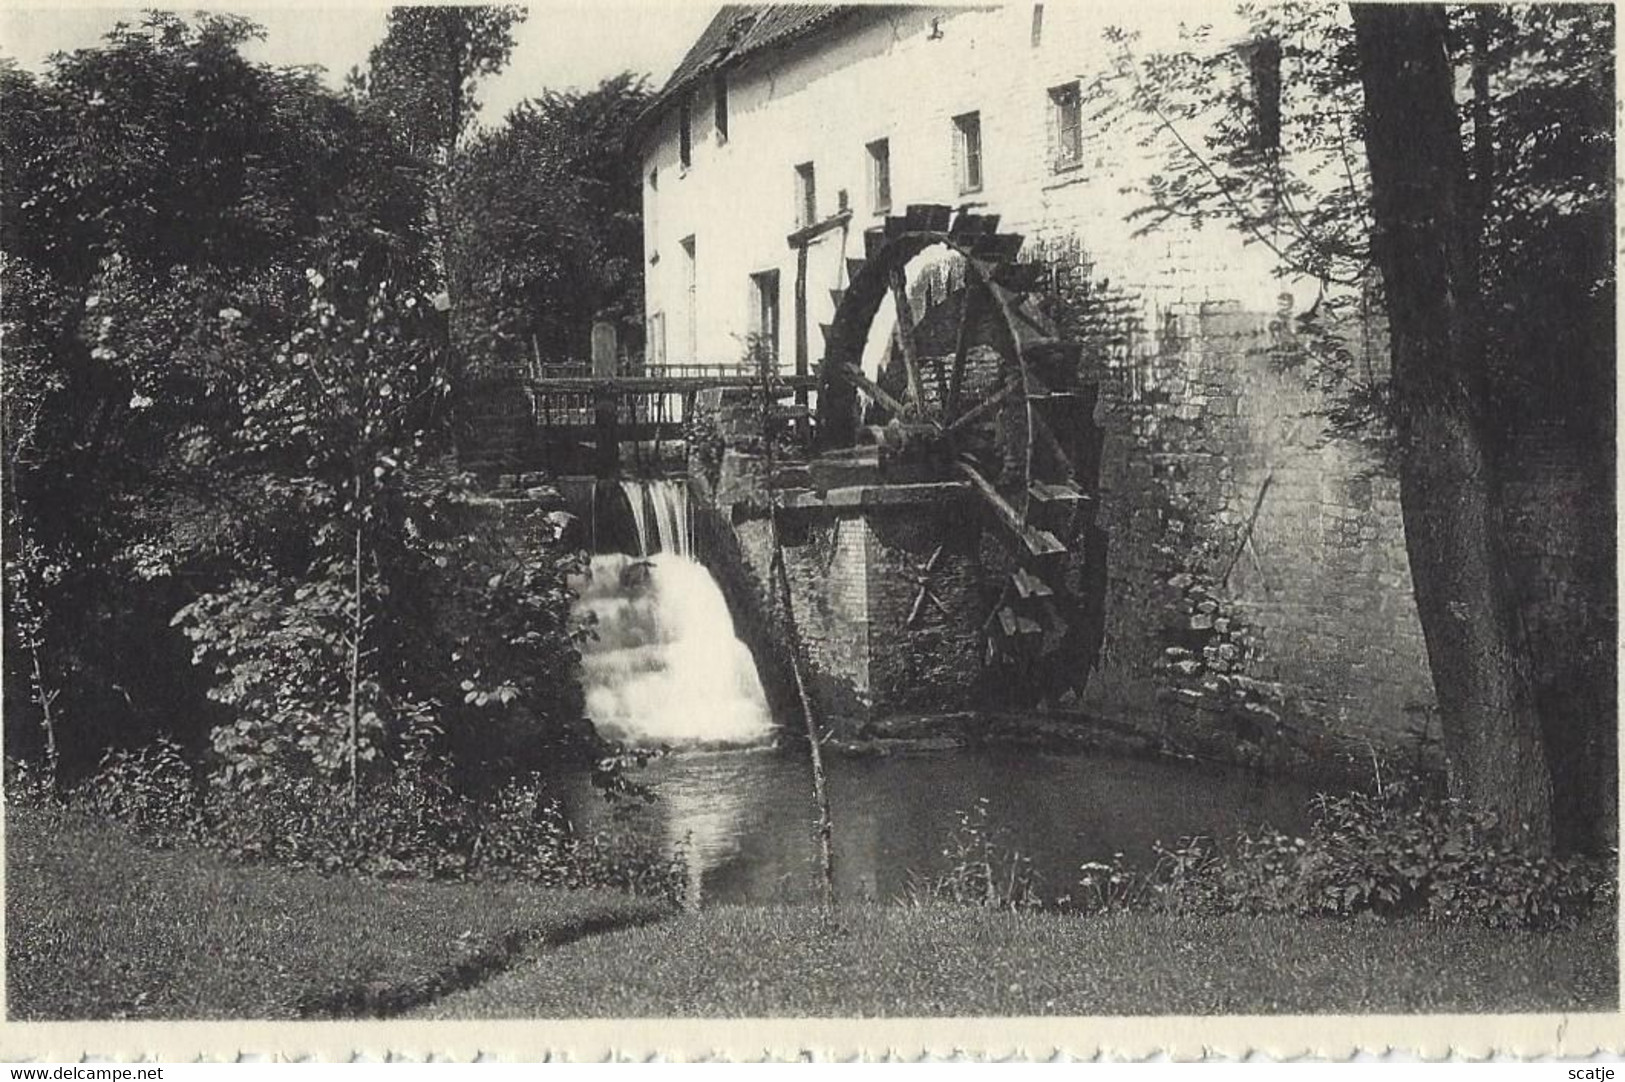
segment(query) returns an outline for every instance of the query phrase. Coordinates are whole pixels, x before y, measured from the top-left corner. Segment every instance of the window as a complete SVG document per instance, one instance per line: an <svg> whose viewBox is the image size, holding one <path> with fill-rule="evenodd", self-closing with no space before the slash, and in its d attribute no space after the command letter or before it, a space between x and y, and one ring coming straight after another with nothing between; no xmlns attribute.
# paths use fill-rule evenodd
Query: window
<svg viewBox="0 0 1625 1082"><path fill-rule="evenodd" d="M1272 38L1260 38L1250 43L1243 51L1249 70L1254 120L1252 135L1253 149L1262 152L1279 150L1281 131L1281 69L1282 55L1280 42Z"/></svg>
<svg viewBox="0 0 1625 1082"><path fill-rule="evenodd" d="M698 321L697 316L697 285L696 238L692 235L679 242L684 255L685 305L685 331L686 359L691 363L697 360Z"/></svg>
<svg viewBox="0 0 1625 1082"><path fill-rule="evenodd" d="M817 221L816 181L814 163L807 162L795 166L796 184L796 221L799 228L811 225Z"/></svg>
<svg viewBox="0 0 1625 1082"><path fill-rule="evenodd" d="M648 334L645 363L647 367L660 367L666 364L666 345L664 313L656 312L648 317Z"/></svg>
<svg viewBox="0 0 1625 1082"><path fill-rule="evenodd" d="M889 148L889 139L881 139L867 144L869 186L871 210L875 213L884 213L891 209L891 182Z"/></svg>
<svg viewBox="0 0 1625 1082"><path fill-rule="evenodd" d="M1031 47L1036 48L1041 46L1042 42L1044 7L1044 3L1035 3L1033 7L1031 25Z"/></svg>
<svg viewBox="0 0 1625 1082"><path fill-rule="evenodd" d="M718 73L713 79L714 103L714 121L719 144L727 142L729 134L728 89L726 74Z"/></svg>
<svg viewBox="0 0 1625 1082"><path fill-rule="evenodd" d="M646 230L649 250L649 260L651 264L658 263L658 170L651 170L648 177L648 191L645 201Z"/></svg>
<svg viewBox="0 0 1625 1082"><path fill-rule="evenodd" d="M757 356L776 365L779 354L779 271L773 270L751 274L752 301L750 324L753 345L761 352Z"/></svg>
<svg viewBox="0 0 1625 1082"><path fill-rule="evenodd" d="M679 114L679 140L680 162L685 169L692 165L692 156L691 102L686 96L680 103Z"/></svg>
<svg viewBox="0 0 1625 1082"><path fill-rule="evenodd" d="M960 195L981 191L983 184L982 144L979 112L971 112L953 118L955 145L955 159Z"/></svg>
<svg viewBox="0 0 1625 1082"><path fill-rule="evenodd" d="M1075 81L1049 89L1051 124L1051 164L1054 171L1058 172L1079 166L1082 160L1082 142L1081 97L1079 83Z"/></svg>

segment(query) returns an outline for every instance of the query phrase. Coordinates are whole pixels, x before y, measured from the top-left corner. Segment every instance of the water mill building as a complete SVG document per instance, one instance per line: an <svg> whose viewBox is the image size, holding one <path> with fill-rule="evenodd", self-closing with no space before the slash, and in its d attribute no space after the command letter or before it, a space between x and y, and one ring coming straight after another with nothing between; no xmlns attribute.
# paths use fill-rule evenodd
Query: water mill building
<svg viewBox="0 0 1625 1082"><path fill-rule="evenodd" d="M1267 248L1219 225L1142 230L1137 211L1167 149L1097 122L1089 89L1119 61L1099 5L1026 3L984 8L808 5L723 6L660 90L635 139L643 189L647 372L749 361L816 385L797 399L825 442L808 479L774 482L809 513L783 526L803 637L832 711L883 733L887 720L945 712L993 661L999 631L1070 640L1061 677L1021 706L1165 750L1275 766L1336 762L1358 773L1377 757L1436 761L1439 732L1401 528L1397 483L1355 442L1329 437L1314 375L1291 362L1293 315L1315 302L1317 283L1293 276ZM901 514L880 506L927 481L976 488L953 464L907 476L907 449L875 453L894 470L877 484L845 459L887 438L878 425L912 392L942 430L958 364L970 399L1008 389L995 370L981 384L954 333L972 302L953 299L956 282L906 239L929 234L965 256L959 285L978 279L1024 351L1026 473L982 499ZM1020 581L1030 549L1001 562L987 538L957 537L966 522L998 520L1001 502L1028 528L1060 538L1070 564L1052 579ZM712 463L711 502L722 509L731 559L756 572L755 593L768 599L764 534L735 485L749 469ZM1180 30L1177 10L1137 7L1138 50L1172 46ZM1042 621L1046 584L1085 595L1058 633ZM926 335L936 309L949 310L935 347L901 345L893 302ZM1518 539L1528 560L1560 560L1564 539L1534 534ZM1042 497L1076 489L1087 515L1056 518ZM1386 345L1374 328L1365 364L1386 366ZM1248 48L1241 25L1213 29Z"/></svg>

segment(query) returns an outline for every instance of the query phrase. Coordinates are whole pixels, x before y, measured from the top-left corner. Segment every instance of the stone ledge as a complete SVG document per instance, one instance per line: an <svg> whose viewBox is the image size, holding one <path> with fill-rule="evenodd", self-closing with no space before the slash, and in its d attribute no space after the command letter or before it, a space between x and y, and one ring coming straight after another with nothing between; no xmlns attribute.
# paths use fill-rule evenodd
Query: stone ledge
<svg viewBox="0 0 1625 1082"><path fill-rule="evenodd" d="M970 494L969 484L953 481L851 486L830 489L821 496L813 490L787 490L783 492L782 510L802 511L920 505L962 498Z"/></svg>

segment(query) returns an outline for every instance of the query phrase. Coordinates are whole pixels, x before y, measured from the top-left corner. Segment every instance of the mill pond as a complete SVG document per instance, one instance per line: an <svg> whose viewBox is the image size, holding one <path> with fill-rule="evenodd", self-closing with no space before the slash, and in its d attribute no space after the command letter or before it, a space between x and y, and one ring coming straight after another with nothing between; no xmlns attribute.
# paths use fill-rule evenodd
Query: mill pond
<svg viewBox="0 0 1625 1082"><path fill-rule="evenodd" d="M638 553L599 553L578 583L578 615L594 628L582 658L588 713L604 735L633 746L667 752L630 775L653 799L606 801L584 781L570 788L565 807L575 827L681 857L688 866L689 903L779 903L816 901L815 814L805 746L796 734L797 719L773 719L750 650L739 638L717 583L696 557L687 489L679 482L625 482L593 488L594 535L635 543ZM1307 784L1219 767L1174 762L1053 754L994 746L894 751L877 755L826 755L834 830L836 890L843 900L893 902L951 869L953 839L970 827L1009 854L1021 854L1049 902L1072 892L1084 862L1124 861L1142 869L1158 844L1173 845L1193 836L1226 838L1239 830L1267 826L1291 832L1304 828L1310 791Z"/></svg>
<svg viewBox="0 0 1625 1082"><path fill-rule="evenodd" d="M1157 843L1172 845L1195 835L1227 837L1238 830L1268 825L1290 832L1304 827L1307 788L1236 771L1145 761L969 748L828 760L837 895L844 901L903 902L918 883L949 873L953 860L948 850L964 813L998 845L1030 859L1041 899L1052 902L1075 891L1083 862L1109 862L1122 853L1125 865L1144 870ZM577 790L568 804L577 825L657 842L689 861L689 902L724 904L816 902L817 854L813 833L815 817L804 751L759 750L680 751L654 763L635 778L655 795L655 803L612 808L593 794Z"/></svg>

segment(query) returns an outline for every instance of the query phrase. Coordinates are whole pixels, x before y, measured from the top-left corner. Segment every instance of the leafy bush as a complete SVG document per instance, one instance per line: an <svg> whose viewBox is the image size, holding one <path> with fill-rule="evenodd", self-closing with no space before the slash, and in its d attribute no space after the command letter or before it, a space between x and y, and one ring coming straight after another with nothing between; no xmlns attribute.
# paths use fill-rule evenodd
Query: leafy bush
<svg viewBox="0 0 1625 1082"><path fill-rule="evenodd" d="M4 788L6 803L12 806L35 808L48 806L58 801L49 767L25 758L7 757L4 761Z"/></svg>
<svg viewBox="0 0 1625 1082"><path fill-rule="evenodd" d="M196 781L182 747L170 740L162 738L140 749L117 749L107 753L96 773L78 785L70 795L71 802L102 817L124 823L164 846L196 838L202 826L202 814Z"/></svg>
<svg viewBox="0 0 1625 1082"><path fill-rule="evenodd" d="M914 905L936 902L1015 911L1040 908L1043 903L1040 893L1041 877L1032 867L1031 858L1005 843L1002 831L991 823L987 798L981 798L968 810L955 811L958 822L941 854L948 860L947 870L936 876L923 876L911 870L906 898Z"/></svg>
<svg viewBox="0 0 1625 1082"><path fill-rule="evenodd" d="M321 775L217 773L200 784L180 746L165 739L143 749L110 751L99 770L69 791L60 804L123 825L154 847L203 846L239 863L278 865L327 873L346 871L381 878L444 880L520 881L560 888L605 887L682 903L688 876L685 854L638 846L604 834L578 835L539 774L513 779L488 798L474 799L444 781L450 766L443 758L421 759L410 753L387 774L364 783L353 810L347 787ZM19 760L7 762L6 800L14 806L39 807L58 803L41 771Z"/></svg>
<svg viewBox="0 0 1625 1082"><path fill-rule="evenodd" d="M1470 809L1459 801L1425 797L1413 786L1398 783L1375 794L1322 795L1314 801L1314 821L1307 837L1293 837L1272 829L1241 833L1225 853L1202 839L1187 840L1179 849L1161 851L1158 865L1132 890L1147 904L1170 910L1344 917L1367 913L1388 917L1411 916L1450 923L1472 923L1497 928L1546 928L1571 926L1594 908L1615 904L1614 861L1527 853L1506 835L1493 814Z"/></svg>
<svg viewBox="0 0 1625 1082"><path fill-rule="evenodd" d="M480 810L477 870L490 879L523 879L550 887L609 887L681 903L687 879L687 862L683 855L637 848L601 833L587 836L577 834L557 801L545 799L541 779L536 775L511 782Z"/></svg>

